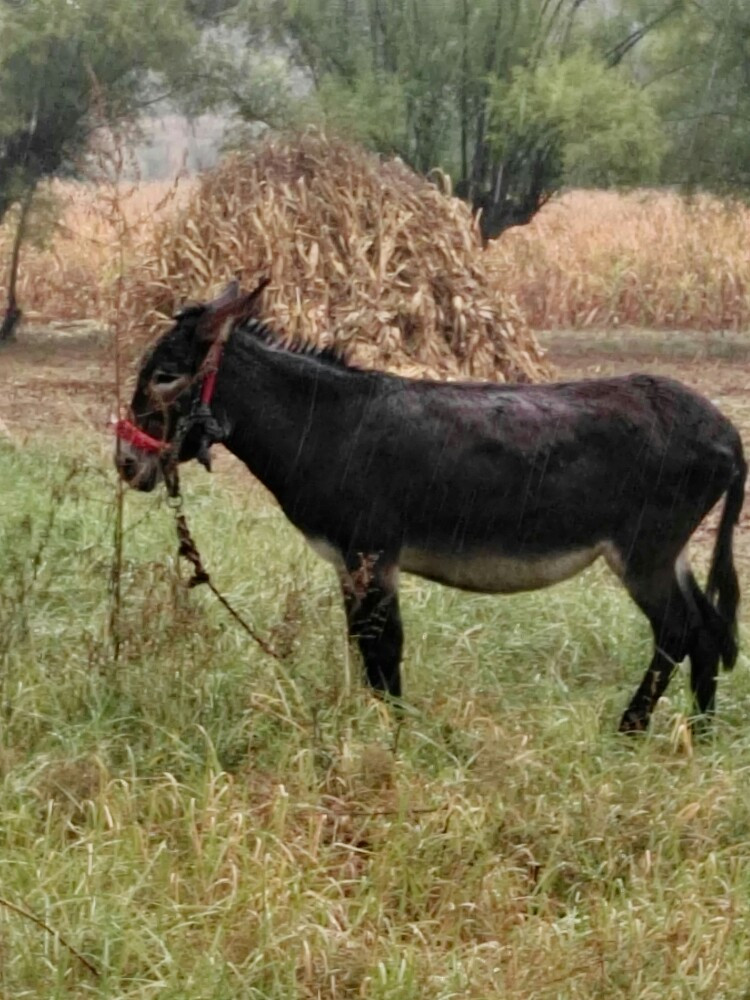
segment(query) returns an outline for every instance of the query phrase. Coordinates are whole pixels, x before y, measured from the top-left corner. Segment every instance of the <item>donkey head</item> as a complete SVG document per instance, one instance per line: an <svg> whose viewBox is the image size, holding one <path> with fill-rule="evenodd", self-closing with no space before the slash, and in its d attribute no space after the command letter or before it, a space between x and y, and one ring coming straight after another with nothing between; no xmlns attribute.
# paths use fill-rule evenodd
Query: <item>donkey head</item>
<svg viewBox="0 0 750 1000"><path fill-rule="evenodd" d="M154 488L162 476L165 461L184 462L196 458L209 467L208 449L218 435L212 432L213 419L208 406L210 400L202 390L219 364L222 347L233 327L255 313L259 296L270 280L265 277L252 293L242 295L236 281L231 283L218 298L209 303L190 306L176 315L174 326L160 337L141 362L127 420L118 421L115 463L120 476L130 485L148 493Z"/></svg>

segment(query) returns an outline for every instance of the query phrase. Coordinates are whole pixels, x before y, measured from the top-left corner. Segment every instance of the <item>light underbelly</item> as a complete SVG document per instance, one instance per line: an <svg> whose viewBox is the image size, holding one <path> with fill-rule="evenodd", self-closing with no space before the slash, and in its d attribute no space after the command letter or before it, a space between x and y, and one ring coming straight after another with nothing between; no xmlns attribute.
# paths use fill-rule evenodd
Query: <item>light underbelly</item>
<svg viewBox="0 0 750 1000"><path fill-rule="evenodd" d="M342 572L345 566L343 558L339 550L324 539L319 537L306 535L305 537L307 542L316 554L335 567L337 571Z"/></svg>
<svg viewBox="0 0 750 1000"><path fill-rule="evenodd" d="M509 593L544 588L574 576L603 555L612 569L619 575L622 562L610 542L602 542L590 547L526 558L484 553L465 554L443 553L408 547L402 550L399 561L400 569L447 585L467 590L489 593Z"/></svg>

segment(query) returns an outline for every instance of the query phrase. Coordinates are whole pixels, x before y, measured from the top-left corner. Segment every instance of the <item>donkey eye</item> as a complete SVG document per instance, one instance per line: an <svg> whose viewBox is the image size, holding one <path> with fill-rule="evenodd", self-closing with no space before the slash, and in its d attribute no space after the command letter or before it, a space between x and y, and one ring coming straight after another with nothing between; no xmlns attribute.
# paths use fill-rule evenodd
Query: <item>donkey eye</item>
<svg viewBox="0 0 750 1000"><path fill-rule="evenodd" d="M149 387L152 393L160 397L179 394L188 384L190 380L188 376L161 371L154 374L151 380Z"/></svg>

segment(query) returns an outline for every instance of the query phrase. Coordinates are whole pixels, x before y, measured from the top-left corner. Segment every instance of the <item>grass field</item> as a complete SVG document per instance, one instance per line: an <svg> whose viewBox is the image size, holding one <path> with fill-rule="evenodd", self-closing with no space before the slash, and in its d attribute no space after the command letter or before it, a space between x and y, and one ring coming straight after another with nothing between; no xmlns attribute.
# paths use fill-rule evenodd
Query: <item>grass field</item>
<svg viewBox="0 0 750 1000"><path fill-rule="evenodd" d="M684 676L675 679L647 738L632 740L614 735L620 713L641 676L650 650L646 624L603 568L547 592L499 599L465 595L406 577L403 584L408 711L399 723L361 688L356 660L348 658L336 581L262 493L230 469L212 478L194 469L184 475L191 523L216 581L285 656L280 666L253 647L206 591L187 592L178 582L170 515L159 496L127 496L118 662L113 659L110 588L115 489L105 445L36 434L24 446L0 444L0 742L0 996L150 998L425 998L746 998L750 913L750 750L747 657L722 681L716 734L697 746L688 738ZM8 905L31 911L57 933L47 933ZM97 967L96 978L56 935Z"/></svg>

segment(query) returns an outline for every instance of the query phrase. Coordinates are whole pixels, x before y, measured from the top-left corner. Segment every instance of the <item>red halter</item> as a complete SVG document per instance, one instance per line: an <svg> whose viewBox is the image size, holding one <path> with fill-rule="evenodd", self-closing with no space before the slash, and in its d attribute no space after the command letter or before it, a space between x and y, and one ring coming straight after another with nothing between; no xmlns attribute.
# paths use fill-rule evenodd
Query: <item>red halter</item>
<svg viewBox="0 0 750 1000"><path fill-rule="evenodd" d="M130 421L126 419L120 419L113 422L113 430L117 438L133 445L139 450L153 454L159 454L167 451L171 448L169 442L157 439L143 431Z"/></svg>
<svg viewBox="0 0 750 1000"><path fill-rule="evenodd" d="M119 419L113 423L114 433L118 439L131 444L139 450L152 454L163 454L170 451L172 446L170 442L155 438L139 428L131 421L127 419ZM224 340L217 340L210 348L202 366L202 372L205 372L200 391L200 402L202 406L209 407L214 393L217 376L224 345Z"/></svg>

